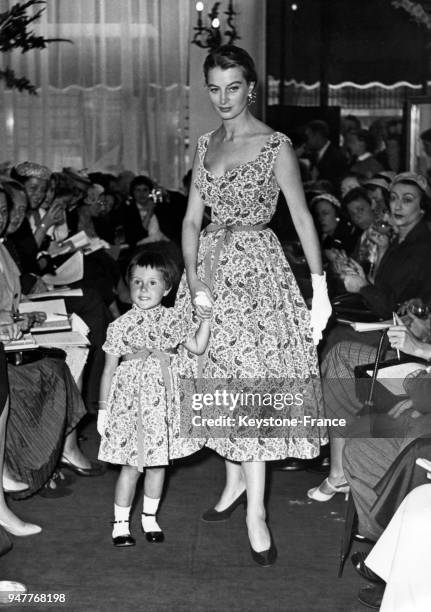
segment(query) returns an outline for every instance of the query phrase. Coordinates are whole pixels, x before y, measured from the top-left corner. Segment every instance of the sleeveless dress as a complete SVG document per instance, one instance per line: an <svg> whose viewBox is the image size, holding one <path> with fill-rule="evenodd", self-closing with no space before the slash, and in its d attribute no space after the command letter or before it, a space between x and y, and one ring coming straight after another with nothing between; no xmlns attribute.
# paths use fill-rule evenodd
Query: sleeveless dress
<svg viewBox="0 0 431 612"><path fill-rule="evenodd" d="M276 236L270 229L260 229L272 219L280 190L272 170L282 143L292 144L286 135L274 131L254 160L242 164L226 172L221 176L216 176L205 168L204 161L211 133L200 136L198 143L199 164L195 184L205 205L211 207L214 230L201 232L197 261L198 277L210 284L215 299L209 345L203 359L184 355L195 361L195 372L204 379L249 380L273 379L305 382L318 381L302 411L312 417L323 416L323 411L317 355L311 334L309 312ZM316 423L311 427L285 427L281 436L279 428L275 437L271 437L271 430L260 429L250 437L245 437L243 432L231 427L228 435L221 437L218 431L212 436L211 426L206 431L205 444L222 456L233 461L265 460L279 460L287 457L312 458L320 452L321 430ZM184 274L177 295L176 305L185 320L190 320L192 313L189 290Z"/></svg>

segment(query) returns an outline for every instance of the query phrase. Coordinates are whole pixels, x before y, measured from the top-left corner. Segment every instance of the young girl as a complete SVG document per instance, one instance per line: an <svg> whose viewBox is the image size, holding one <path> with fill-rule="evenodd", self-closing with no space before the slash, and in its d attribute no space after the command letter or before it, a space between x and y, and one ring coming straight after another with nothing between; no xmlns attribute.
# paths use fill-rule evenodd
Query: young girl
<svg viewBox="0 0 431 612"><path fill-rule="evenodd" d="M161 306L162 300L170 291L175 281L176 271L174 263L158 252L143 252L132 258L127 274L133 306L128 312L110 324L103 348L107 356L101 382L98 430L102 437L98 457L107 462L123 465L115 488L114 519L112 536L114 546L130 546L136 543L129 530L129 515L140 473L145 469L142 529L149 542L162 542L165 537L155 518L163 487L166 466L170 458L175 455L171 447L174 443L172 416L172 402L179 402L178 376L186 374L181 363L175 355L177 346L181 344L192 353L199 354L204 352L208 342L210 330L209 317L203 317L195 334L190 336L190 324L178 317L176 309ZM190 453L197 450L190 439Z"/></svg>

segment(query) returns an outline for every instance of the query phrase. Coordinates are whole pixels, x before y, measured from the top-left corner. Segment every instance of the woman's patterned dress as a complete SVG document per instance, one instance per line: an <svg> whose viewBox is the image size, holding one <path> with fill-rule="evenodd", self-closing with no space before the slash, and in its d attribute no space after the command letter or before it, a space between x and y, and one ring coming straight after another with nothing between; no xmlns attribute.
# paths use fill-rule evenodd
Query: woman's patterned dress
<svg viewBox="0 0 431 612"><path fill-rule="evenodd" d="M291 143L283 133L274 132L254 160L242 164L217 177L205 168L204 161L211 133L201 136L198 143L199 167L195 184L205 205L212 208L212 226L201 234L198 255L198 276L211 286L215 300L210 341L204 359L193 357L198 375L206 379L221 379L238 382L249 378L252 388L256 379L276 379L296 388L301 383L306 391L303 407L291 409L291 415L315 417L323 415L317 357L311 334L309 312L276 236L270 229L250 228L268 223L275 211L279 188L274 173L274 164L282 143ZM319 453L321 439L318 424L265 428L260 427L246 437L250 428L242 428L238 422L234 427L227 427L227 435L220 437L220 429L206 429L206 445L224 457L236 461L261 460L278 460L288 457L311 458ZM184 275L177 296L176 306L186 320L191 318L190 292Z"/></svg>

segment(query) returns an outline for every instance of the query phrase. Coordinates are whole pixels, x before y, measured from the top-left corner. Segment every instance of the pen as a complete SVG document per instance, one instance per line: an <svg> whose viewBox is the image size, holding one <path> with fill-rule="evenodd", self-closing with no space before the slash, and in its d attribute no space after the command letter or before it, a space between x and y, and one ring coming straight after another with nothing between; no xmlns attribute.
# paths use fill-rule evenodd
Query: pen
<svg viewBox="0 0 431 612"><path fill-rule="evenodd" d="M397 317L395 312L393 312L393 322L394 326L397 326L398 324ZM400 353L399 349L396 349L397 357L399 361L400 359Z"/></svg>
<svg viewBox="0 0 431 612"><path fill-rule="evenodd" d="M62 316L68 318L69 316L68 314L64 313L58 313L54 312L56 313L52 313L57 316Z"/></svg>

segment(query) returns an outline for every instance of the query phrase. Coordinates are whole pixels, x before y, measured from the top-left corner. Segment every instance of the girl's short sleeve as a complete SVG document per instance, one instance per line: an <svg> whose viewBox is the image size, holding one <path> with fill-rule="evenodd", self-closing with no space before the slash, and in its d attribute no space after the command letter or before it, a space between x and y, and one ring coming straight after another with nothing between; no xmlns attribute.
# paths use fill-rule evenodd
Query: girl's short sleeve
<svg viewBox="0 0 431 612"><path fill-rule="evenodd" d="M184 313L176 306L169 309L170 313L169 330L172 342L172 346L176 346L184 342L193 332L193 322L188 320L184 317Z"/></svg>
<svg viewBox="0 0 431 612"><path fill-rule="evenodd" d="M118 324L119 318L108 326L106 340L102 347L104 352L119 357L127 353L126 347L123 340L123 330Z"/></svg>

